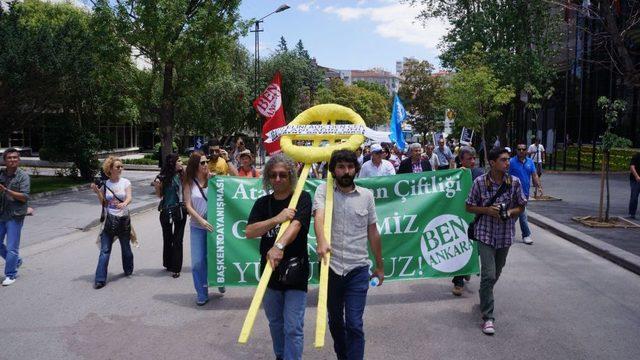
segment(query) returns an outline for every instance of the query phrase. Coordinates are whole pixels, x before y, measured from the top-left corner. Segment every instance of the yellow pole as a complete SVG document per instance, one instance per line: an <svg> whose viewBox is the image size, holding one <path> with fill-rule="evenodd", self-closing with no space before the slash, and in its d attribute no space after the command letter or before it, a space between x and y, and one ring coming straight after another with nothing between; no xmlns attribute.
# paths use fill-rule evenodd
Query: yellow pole
<svg viewBox="0 0 640 360"><path fill-rule="evenodd" d="M272 274L273 270L268 262L267 262L257 287L249 309L244 322L238 341L239 343L244 344L247 342L253 328L256 317L270 278ZM311 165L312 164L305 164L289 205L289 208L296 208L300 196L306 181ZM280 238L291 222L287 221L282 223L277 236L276 241Z"/></svg>
<svg viewBox="0 0 640 360"><path fill-rule="evenodd" d="M328 282L328 277L329 263L331 254L330 252L325 255L326 260L320 268L319 290L317 310L315 346L317 348L322 348L325 342L325 338L327 318L327 304ZM323 230L325 241L329 246L331 243L331 231L332 225L333 203L334 192L333 185L333 178L330 172L328 172L326 186L327 184L325 207L325 212Z"/></svg>

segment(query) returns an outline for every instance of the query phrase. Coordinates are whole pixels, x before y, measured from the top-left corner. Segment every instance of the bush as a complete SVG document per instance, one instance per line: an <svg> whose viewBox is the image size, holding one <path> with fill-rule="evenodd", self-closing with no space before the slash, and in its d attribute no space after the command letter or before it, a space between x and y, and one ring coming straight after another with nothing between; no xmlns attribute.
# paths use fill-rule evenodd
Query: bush
<svg viewBox="0 0 640 360"><path fill-rule="evenodd" d="M143 165L158 165L158 160L156 160L145 157L146 158L134 159L125 159L123 160L124 164Z"/></svg>
<svg viewBox="0 0 640 360"><path fill-rule="evenodd" d="M45 134L45 142L39 153L41 159L47 161L59 162L66 161L74 162L70 172L70 176L77 176L78 172L83 179L91 179L96 174L99 167L99 162L97 158L97 152L101 143L94 134L86 129L78 126L72 121L65 119L51 119L44 130Z"/></svg>

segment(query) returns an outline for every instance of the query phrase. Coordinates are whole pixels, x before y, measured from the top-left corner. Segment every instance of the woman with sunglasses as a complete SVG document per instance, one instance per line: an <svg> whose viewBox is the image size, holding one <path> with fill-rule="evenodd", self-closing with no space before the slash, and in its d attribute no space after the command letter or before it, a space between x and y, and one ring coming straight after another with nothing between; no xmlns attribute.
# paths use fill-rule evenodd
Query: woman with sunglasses
<svg viewBox="0 0 640 360"><path fill-rule="evenodd" d="M213 227L207 220L207 189L209 173L207 157L201 151L194 151L190 156L188 162L183 187L183 193L185 205L188 213L191 217L190 226L190 236L192 271L193 279L197 297L196 305L200 306L204 305L209 301L208 294L207 269L207 232L213 232Z"/></svg>
<svg viewBox="0 0 640 360"><path fill-rule="evenodd" d="M182 186L183 168L182 163L178 155L174 153L167 155L162 169L160 173L153 182L155 189L156 195L162 199L158 207L160 211L160 221L162 229L163 239L163 266L168 271L172 273L172 278L179 278L183 260L183 238L186 221L186 213L182 199Z"/></svg>
<svg viewBox="0 0 640 360"><path fill-rule="evenodd" d="M134 266L133 255L130 243L131 235L131 226L128 206L132 200L132 192L130 180L121 177L123 169L123 162L118 158L111 156L104 161L102 168L104 173L108 178L100 189L94 182L91 186L92 190L96 193L101 204L107 211L106 218L103 229L100 235L100 254L95 276L94 288L99 289L105 286L107 278L107 271L113 242L116 236L119 239L121 248L123 268L125 276L131 276Z"/></svg>

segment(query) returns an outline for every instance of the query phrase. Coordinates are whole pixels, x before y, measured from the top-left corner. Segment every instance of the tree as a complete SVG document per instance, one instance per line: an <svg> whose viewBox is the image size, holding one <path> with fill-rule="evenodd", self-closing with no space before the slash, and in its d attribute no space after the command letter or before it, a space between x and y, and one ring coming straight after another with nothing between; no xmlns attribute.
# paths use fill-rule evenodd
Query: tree
<svg viewBox="0 0 640 360"><path fill-rule="evenodd" d="M626 111L626 103L621 100L612 101L605 96L598 98L598 106L604 111L604 115L606 126L605 132L601 137L601 150L603 154L601 174L600 201L598 218L600 222L609 222L610 196L609 185L610 161L610 152L612 148L629 147L632 145L631 140L617 135L612 131L617 126L619 117ZM603 202L604 184L606 180L606 206L604 218L603 217Z"/></svg>
<svg viewBox="0 0 640 360"><path fill-rule="evenodd" d="M444 37L440 46L442 50L441 59L445 67L455 68L457 63L468 54L472 53L478 43L486 56L486 63L503 85L512 85L518 94L522 90L530 92L529 108L538 108L545 96L531 96L535 94L546 94L553 90L551 85L557 73L553 62L558 49L557 45L561 37L560 25L562 18L557 5L553 5L554 1L544 0L520 0L506 1L484 0L408 0L409 3L421 8L418 18L424 20L432 18L446 18L452 26ZM522 106L521 102L516 102L515 106Z"/></svg>
<svg viewBox="0 0 640 360"><path fill-rule="evenodd" d="M290 50L288 50L288 46L285 38L283 37L285 36L281 36L277 47L275 51L277 55L278 54L286 53Z"/></svg>
<svg viewBox="0 0 640 360"><path fill-rule="evenodd" d="M515 93L511 85L502 86L493 71L486 63L481 49L478 46L474 52L464 57L457 65L460 70L453 75L449 86L446 90L446 103L456 114L457 123L480 133L484 146L485 160L487 164L486 125L502 116L501 107L513 100Z"/></svg>
<svg viewBox="0 0 640 360"><path fill-rule="evenodd" d="M138 112L131 94L135 93L131 80L136 71L130 60L130 50L104 27L101 18L69 4L54 4L38 1L28 0L24 2L11 2L8 11L0 10L0 115L12 129L19 129L38 120L44 124L43 146L40 150L40 157L45 160L73 162L84 178L92 177L97 166L96 154L100 143L95 135L100 122L109 123L135 122L138 118Z"/></svg>
<svg viewBox="0 0 640 360"><path fill-rule="evenodd" d="M444 111L443 96L443 83L442 79L433 75L434 67L427 61L412 60L406 62L401 77L400 88L398 94L402 101L405 107L413 116L411 123L416 132L421 133L426 140L426 134L434 130L437 117Z"/></svg>
<svg viewBox="0 0 640 360"><path fill-rule="evenodd" d="M153 76L149 80L153 82L147 89L153 91L157 85L161 87L160 97L157 103L152 102L150 112L158 115L163 157L172 152L172 144L175 133L175 124L176 106L186 96L193 96L207 87L207 82L218 70L224 57L222 55L234 46L240 27L238 11L239 0L217 1L193 0L118 0L114 2L106 0L95 0L95 13L103 19L106 26L110 26L124 42L151 62ZM152 94L148 94L148 98L153 98Z"/></svg>
<svg viewBox="0 0 640 360"><path fill-rule="evenodd" d="M390 116L388 96L382 96L379 92L370 90L356 85L345 85L341 79L334 78L329 82L328 86L320 88L317 99L319 104L328 103L333 103L345 106L351 108L362 117L369 126L378 125L388 123Z"/></svg>
<svg viewBox="0 0 640 360"><path fill-rule="evenodd" d="M276 71L280 71L282 80L282 94L285 117L289 122L302 111L311 106L314 95L322 80L322 74L317 65L309 56L308 52L304 48L300 40L294 50L278 51L264 61L261 65L262 81L261 89L265 88L271 81ZM281 37L281 43L285 39Z"/></svg>

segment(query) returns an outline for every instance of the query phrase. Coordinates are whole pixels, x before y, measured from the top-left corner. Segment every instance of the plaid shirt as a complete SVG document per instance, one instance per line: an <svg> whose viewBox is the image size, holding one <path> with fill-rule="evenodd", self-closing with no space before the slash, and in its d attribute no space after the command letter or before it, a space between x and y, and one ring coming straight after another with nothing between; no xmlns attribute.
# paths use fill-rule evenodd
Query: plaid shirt
<svg viewBox="0 0 640 360"><path fill-rule="evenodd" d="M515 235L515 217L505 221L486 215L477 216L478 220L475 225L475 231L476 239L484 243L497 249L508 247L512 244L513 239ZM500 187L488 173L484 176L480 176L475 179L471 190L465 203L474 206L487 206L487 202L495 195ZM511 176L511 187L495 200L495 204L505 203L511 209L520 206L525 206L527 202L522 190L522 186L518 178L509 175L505 175L504 182L507 176Z"/></svg>

